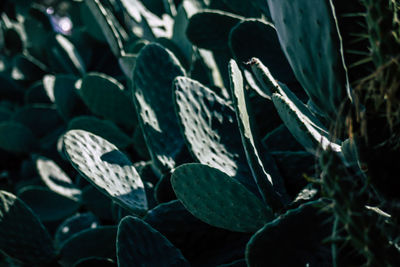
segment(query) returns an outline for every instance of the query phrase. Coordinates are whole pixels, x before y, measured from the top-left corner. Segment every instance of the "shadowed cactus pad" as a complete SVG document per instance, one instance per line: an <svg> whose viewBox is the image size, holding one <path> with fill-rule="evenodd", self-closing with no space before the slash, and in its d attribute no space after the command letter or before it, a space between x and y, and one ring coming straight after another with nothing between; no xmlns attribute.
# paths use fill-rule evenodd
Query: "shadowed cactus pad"
<svg viewBox="0 0 400 267"><path fill-rule="evenodd" d="M274 209L277 210L288 203L288 199L284 185L280 174L274 160L270 154L266 151L262 154L260 148L261 146L254 135L254 123L251 119L249 109L249 100L247 94L244 89L243 78L240 70L235 61L231 60L229 65L229 69L231 86L232 96L235 107L238 124L240 131L241 137L248 161L259 189L267 203Z"/></svg>
<svg viewBox="0 0 400 267"><path fill-rule="evenodd" d="M5 121L0 124L0 149L17 154L25 154L30 152L38 146L38 141L34 135L31 130L22 124L15 122L9 121Z"/></svg>
<svg viewBox="0 0 400 267"><path fill-rule="evenodd" d="M200 163L205 164L218 169L235 178L247 187L254 192L258 193L258 191L251 174L241 142L240 132L238 131L235 112L232 106L225 100L219 97L212 91L196 81L185 77L179 77L174 80L175 97L175 101L178 118L189 148L193 155Z"/></svg>
<svg viewBox="0 0 400 267"><path fill-rule="evenodd" d="M335 119L339 108L346 97L347 74L344 64L341 39L338 32L334 11L332 9L332 1L324 0L309 0L305 1L301 0L290 1L274 0L269 0L268 4L274 24L277 30L278 36L283 50L293 70L296 77L319 110Z"/></svg>
<svg viewBox="0 0 400 267"><path fill-rule="evenodd" d="M55 256L55 251L52 244L52 240L49 234L39 220L33 213L31 209L27 207L25 203L15 196L10 193L4 191L0 191L0 249L7 253L10 256L29 264L37 264L49 262L53 260Z"/></svg>
<svg viewBox="0 0 400 267"><path fill-rule="evenodd" d="M273 266L331 266L331 253L330 246L323 244L323 240L330 237L332 226L329 220L330 213L323 210L324 202L320 201L315 201L303 205L296 209L290 210L273 221L267 224L252 237L248 243L246 251L246 260L249 267L262 267L267 263Z"/></svg>
<svg viewBox="0 0 400 267"><path fill-rule="evenodd" d="M41 179L49 189L63 196L74 199L79 200L81 197L82 192L77 186L73 184L72 180L68 176L55 162L47 158L43 157L39 157L36 161L36 167Z"/></svg>
<svg viewBox="0 0 400 267"><path fill-rule="evenodd" d="M137 60L133 76L134 85L133 88L133 96L144 137L152 159L160 175L175 166L175 158L182 148L184 143L177 121L172 100L172 83L175 77L185 75L185 71L181 66L179 62L173 54L158 44L150 44L142 48Z"/></svg>
<svg viewBox="0 0 400 267"><path fill-rule="evenodd" d="M132 266L132 264L140 266L189 266L189 264L178 249L171 244L163 235L142 220L131 216L127 216L119 223L117 238L117 246L118 266L125 267Z"/></svg>
<svg viewBox="0 0 400 267"><path fill-rule="evenodd" d="M175 169L172 175L171 180L173 188L178 198L189 211L195 216L201 220L211 225L233 231L242 232L255 232L265 224L271 220L273 216L271 210L266 207L265 204L238 182L219 170L205 165L193 163L191 164L185 164Z"/></svg>
<svg viewBox="0 0 400 267"><path fill-rule="evenodd" d="M70 130L64 136L64 143L66 152L73 166L90 182L101 191L126 208L130 211L136 213L141 213L147 210L147 201L143 183L139 175L127 157L112 144L100 137L82 130Z"/></svg>
<svg viewBox="0 0 400 267"><path fill-rule="evenodd" d="M136 125L136 116L133 103L129 95L122 85L115 79L107 75L100 73L89 73L83 77L79 90L81 96L84 102L93 113L99 116L101 116L114 122L132 128Z"/></svg>

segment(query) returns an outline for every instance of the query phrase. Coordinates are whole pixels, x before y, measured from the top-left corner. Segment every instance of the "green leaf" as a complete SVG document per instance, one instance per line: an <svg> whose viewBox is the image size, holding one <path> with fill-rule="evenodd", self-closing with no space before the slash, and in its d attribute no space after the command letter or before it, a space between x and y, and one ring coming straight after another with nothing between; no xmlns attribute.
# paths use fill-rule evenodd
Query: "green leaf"
<svg viewBox="0 0 400 267"><path fill-rule="evenodd" d="M0 122L0 148L6 151L17 154L26 154L30 152L35 149L38 145L38 141L30 129L19 123L10 121Z"/></svg>
<svg viewBox="0 0 400 267"><path fill-rule="evenodd" d="M346 92L349 88L347 74L343 56L343 50L342 43L335 17L331 1L309 1L297 0L289 1L273 0L267 2L271 12L272 18L277 31L281 46L292 68L297 79L303 87L311 99L316 105L319 111L335 120L341 106L346 99Z"/></svg>
<svg viewBox="0 0 400 267"><path fill-rule="evenodd" d="M136 123L136 115L133 103L129 95L125 90L123 85L113 78L107 75L100 73L89 73L83 77L81 85L79 89L80 94L84 102L93 113L115 122L115 123L124 125L130 128L134 127Z"/></svg>
<svg viewBox="0 0 400 267"><path fill-rule="evenodd" d="M245 152L241 143L241 138L236 119L234 108L225 100L219 97L213 92L199 83L191 79L183 77L179 77L174 80L175 95L175 104L179 122L185 137L189 149L195 158L201 163L218 169L230 176L234 177L249 189L257 194L259 193L256 184L252 178L251 171L247 162Z"/></svg>
<svg viewBox="0 0 400 267"><path fill-rule="evenodd" d="M64 144L66 152L71 163L77 171L98 189L131 212L141 214L147 210L147 202L143 183L139 175L128 158L112 144L100 137L82 130L70 130L64 136Z"/></svg>
<svg viewBox="0 0 400 267"><path fill-rule="evenodd" d="M95 228L84 230L74 235L70 238L64 242L62 247L60 250L60 258L59 262L65 266L71 266L79 261L79 260L90 257L115 258L116 246L116 242L117 226L103 226Z"/></svg>
<svg viewBox="0 0 400 267"><path fill-rule="evenodd" d="M88 229L92 229L98 227L100 223L97 217L91 213L87 212L88 213L81 213L70 217L60 224L55 233L54 241L56 248L61 248L64 242L74 235L84 230Z"/></svg>
<svg viewBox="0 0 400 267"><path fill-rule="evenodd" d="M189 264L178 249L171 244L163 235L142 220L131 216L128 216L122 219L118 227L117 242L117 247L118 265L122 267L127 266L132 266L132 263L142 266L189 266Z"/></svg>
<svg viewBox="0 0 400 267"><path fill-rule="evenodd" d="M0 249L2 250L10 256L29 264L38 264L51 262L56 256L51 237L39 220L27 206L25 203L15 196L8 192L4 191L0 191Z"/></svg>
<svg viewBox="0 0 400 267"><path fill-rule="evenodd" d="M73 184L73 182L67 174L53 161L47 158L43 157L38 157L36 160L36 168L39 174L41 179L48 188L58 194L68 198L76 200L80 200L82 192L78 187Z"/></svg>
<svg viewBox="0 0 400 267"><path fill-rule="evenodd" d="M77 129L85 130L94 134L102 137L107 140L111 143L116 145L117 147L122 149L128 147L132 143L132 139L114 124L107 120L102 120L92 116L79 116L81 117L76 117L69 122L68 126L68 130Z"/></svg>
<svg viewBox="0 0 400 267"><path fill-rule="evenodd" d="M201 164L192 163L179 166L173 173L171 180L173 188L178 198L189 211L195 216L201 220L213 226L239 232L255 232L265 224L272 219L273 215L269 208L237 181L217 169Z"/></svg>
<svg viewBox="0 0 400 267"><path fill-rule="evenodd" d="M247 160L252 172L254 178L266 203L272 207L276 211L280 209L287 204L289 201L283 182L282 178L272 156L266 151L261 151L259 141L255 136L254 123L251 119L251 114L249 110L249 101L248 96L244 89L243 78L240 70L235 61L231 60L229 66L232 96L236 112L236 116L238 122L243 145L246 152Z"/></svg>
<svg viewBox="0 0 400 267"><path fill-rule="evenodd" d="M134 84L133 89L133 96L143 134L152 159L160 175L175 166L175 159L183 147L184 141L177 122L172 99L172 83L175 77L185 75L185 72L174 55L158 44L150 44L142 48L138 57L136 66L133 77Z"/></svg>
<svg viewBox="0 0 400 267"><path fill-rule="evenodd" d="M197 13L190 18L189 23L187 27L186 32L188 39L195 45L201 48L212 50L222 50L228 47L229 38L229 34L232 28L244 18L233 14L225 12L219 11L210 11L204 11Z"/></svg>
<svg viewBox="0 0 400 267"><path fill-rule="evenodd" d="M35 186L28 186L21 189L18 193L18 197L26 203L35 213L39 217L42 222L51 222L58 221L70 216L78 210L80 206L80 202L74 199L69 198L59 194L46 188Z"/></svg>
<svg viewBox="0 0 400 267"><path fill-rule="evenodd" d="M248 243L246 251L246 260L249 267L264 266L266 262L272 266L331 266L331 250L329 246L323 244L323 240L331 236L332 225L329 221L330 213L323 209L324 205L322 201L315 201L303 205L296 209L290 210L273 221L267 224L252 237Z"/></svg>

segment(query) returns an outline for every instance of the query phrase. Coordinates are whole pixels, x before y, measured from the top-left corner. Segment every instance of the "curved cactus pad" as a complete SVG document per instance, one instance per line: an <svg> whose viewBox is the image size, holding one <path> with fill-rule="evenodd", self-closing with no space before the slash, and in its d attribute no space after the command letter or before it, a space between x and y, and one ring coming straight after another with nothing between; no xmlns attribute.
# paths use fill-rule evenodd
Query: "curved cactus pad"
<svg viewBox="0 0 400 267"><path fill-rule="evenodd" d="M26 263L36 264L49 262L55 258L55 251L52 244L52 240L49 234L41 223L31 210L27 207L25 203L15 196L8 192L4 191L0 191L0 249L12 257L20 260Z"/></svg>
<svg viewBox="0 0 400 267"><path fill-rule="evenodd" d="M133 80L134 81L133 92L134 100L146 143L154 163L161 173L173 168L175 165L175 158L182 148L184 143L177 121L172 100L172 83L175 77L186 75L183 69L174 55L166 49L157 44L150 44L142 48L137 60Z"/></svg>
<svg viewBox="0 0 400 267"><path fill-rule="evenodd" d="M38 141L34 135L31 130L22 124L15 122L9 121L5 121L0 123L0 149L17 154L24 154L28 153L38 146Z"/></svg>
<svg viewBox="0 0 400 267"><path fill-rule="evenodd" d="M266 225L251 238L247 246L246 253L246 259L249 266L265 266L266 261L270 266L331 266L331 251L330 246L322 244L323 240L331 236L332 225L329 221L330 212L323 212L323 201L315 201L303 205L296 209L289 211Z"/></svg>
<svg viewBox="0 0 400 267"><path fill-rule="evenodd" d="M103 226L95 228L84 230L74 235L63 243L63 245L60 251L61 256L59 262L64 266L73 266L77 262L82 259L90 257L115 258L116 246L116 242L117 226Z"/></svg>
<svg viewBox="0 0 400 267"><path fill-rule="evenodd" d="M117 248L118 266L124 267L127 266L132 266L132 263L139 266L189 266L189 264L178 249L171 244L163 235L142 220L131 216L127 216L119 223L117 238Z"/></svg>
<svg viewBox="0 0 400 267"><path fill-rule="evenodd" d="M49 189L61 195L72 199L79 200L82 193L80 189L74 185L72 181L64 171L53 161L44 157L39 157L36 161L36 167L41 179Z"/></svg>
<svg viewBox="0 0 400 267"><path fill-rule="evenodd" d="M219 50L228 48L229 34L232 28L244 18L233 14L225 12L219 11L209 11L198 12L189 19L189 23L187 27L186 32L188 39L195 45L201 48L212 50Z"/></svg>
<svg viewBox="0 0 400 267"><path fill-rule="evenodd" d="M79 201L60 195L55 192L43 187L35 186L28 186L21 189L18 194L18 197L26 203L34 212L38 216L42 222L52 222L61 220L70 216L74 213L79 209L80 205Z"/></svg>
<svg viewBox="0 0 400 267"><path fill-rule="evenodd" d="M286 83L296 81L292 70L281 48L276 31L273 25L258 19L248 19L243 21L233 28L230 34L229 43L231 50L234 55L237 62L248 62L254 57L259 58L271 71L274 77L281 81Z"/></svg>
<svg viewBox="0 0 400 267"><path fill-rule="evenodd" d="M276 0L270 0L268 3L272 18L278 34L279 40L298 81L300 82L307 93L319 109L334 117L337 113L338 109L346 97L346 71L344 65L342 51L342 46L330 0L292 0L288 1Z"/></svg>
<svg viewBox="0 0 400 267"><path fill-rule="evenodd" d="M240 70L235 61L231 59L229 67L232 95L233 101L235 105L236 113L243 145L246 151L246 155L254 177L260 190L268 204L273 208L279 210L283 205L287 204L288 200L282 178L279 172L274 160L270 154L266 151L261 155L260 145L257 141L253 134L254 122L251 121L249 113L249 102L248 97L244 89L243 78Z"/></svg>
<svg viewBox="0 0 400 267"><path fill-rule="evenodd" d="M258 193L257 188L252 177L243 148L234 110L228 102L219 97L213 92L196 81L185 77L177 77L174 82L176 109L181 127L189 147L194 157L201 163L216 168L237 179L243 184L251 190Z"/></svg>
<svg viewBox="0 0 400 267"><path fill-rule="evenodd" d="M75 215L70 217L60 224L56 231L54 239L55 244L59 249L63 244L63 243L75 234L81 231L88 229L92 229L98 227L100 223L97 217L91 213L87 212L89 213L84 213Z"/></svg>
<svg viewBox="0 0 400 267"><path fill-rule="evenodd" d="M136 116L133 103L129 95L122 85L115 79L107 75L100 73L89 73L83 77L79 91L84 102L93 113L99 116L101 116L114 122L120 124L133 128L136 123Z"/></svg>
<svg viewBox="0 0 400 267"><path fill-rule="evenodd" d="M118 147L119 148L125 148L131 144L132 142L131 138L121 130L115 124L108 120L102 120L97 118L93 116L80 116L71 120L68 125L68 130L77 129L85 130L94 134L102 137Z"/></svg>
<svg viewBox="0 0 400 267"><path fill-rule="evenodd" d="M178 198L183 204L194 216L207 223L214 226L238 232L255 232L265 224L270 221L273 215L269 209L260 200L237 181L217 169L201 164L192 163L182 165L176 168L172 175L171 180L173 188Z"/></svg>
<svg viewBox="0 0 400 267"><path fill-rule="evenodd" d="M90 182L102 192L132 212L137 213L141 213L147 210L147 201L143 183L139 175L127 157L112 144L100 137L82 130L70 130L64 136L64 143L66 152L73 166Z"/></svg>
<svg viewBox="0 0 400 267"><path fill-rule="evenodd" d="M316 155L319 149L324 149L322 150L331 149L340 153L342 147L330 141L327 132L324 132L323 129L317 127L298 107L298 106L287 97L281 95L277 93L273 93L272 98L273 102L277 110L279 115L289 130L298 142L309 152Z"/></svg>

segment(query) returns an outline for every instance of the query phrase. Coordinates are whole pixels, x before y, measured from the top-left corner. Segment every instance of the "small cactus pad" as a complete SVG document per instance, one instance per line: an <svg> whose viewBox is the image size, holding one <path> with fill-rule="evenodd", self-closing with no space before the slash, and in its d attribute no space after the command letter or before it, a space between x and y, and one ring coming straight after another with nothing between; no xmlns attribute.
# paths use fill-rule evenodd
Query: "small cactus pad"
<svg viewBox="0 0 400 267"><path fill-rule="evenodd" d="M44 157L40 157L36 159L36 167L41 179L49 189L59 194L72 199L79 200L81 196L81 190L73 184L72 180L68 176L55 162L51 160Z"/></svg>
<svg viewBox="0 0 400 267"><path fill-rule="evenodd" d="M216 168L237 179L243 184L251 190L258 193L257 188L251 175L251 171L248 165L241 141L240 133L237 126L236 117L233 107L225 100L219 97L212 91L196 81L185 77L177 77L174 82L176 108L180 124L190 150L195 158L201 163Z"/></svg>
<svg viewBox="0 0 400 267"><path fill-rule="evenodd" d="M347 77L342 52L342 46L341 39L338 32L331 1L309 0L270 0L268 4L274 24L276 28L281 45L296 76L296 77L312 100L320 110L324 110L331 118L335 118L339 108L346 96Z"/></svg>
<svg viewBox="0 0 400 267"><path fill-rule="evenodd" d="M55 246L59 248L62 247L63 243L75 234L86 229L92 229L98 227L100 223L97 217L91 213L83 213L72 216L67 219L61 224L59 226L56 231L54 239Z"/></svg>
<svg viewBox="0 0 400 267"><path fill-rule="evenodd" d="M39 217L42 222L50 222L59 221L66 218L74 213L79 209L80 205L79 201L66 197L57 193L46 188L41 187L37 186L27 186L18 191L18 197L26 203L35 213Z"/></svg>
<svg viewBox="0 0 400 267"><path fill-rule="evenodd" d="M279 95L281 94L273 93L272 99L281 118L289 130L298 142L309 152L313 154L317 155L319 148L325 150L330 148L338 152L341 150L340 146L330 141L326 131L323 131L323 129L317 128L315 124L295 105L295 103L285 96Z"/></svg>
<svg viewBox="0 0 400 267"><path fill-rule="evenodd" d="M31 130L22 124L15 122L9 121L5 121L0 123L0 149L13 153L18 154L25 154L30 152L38 146L38 141L34 135Z"/></svg>
<svg viewBox="0 0 400 267"><path fill-rule="evenodd" d="M323 240L331 236L332 223L329 222L330 213L323 210L323 201L315 201L303 205L282 215L273 221L267 224L252 237L248 243L246 251L246 260L249 267L264 266L267 261L270 266L331 266L331 251L330 246L322 244Z"/></svg>
<svg viewBox="0 0 400 267"><path fill-rule="evenodd" d="M85 258L92 257L111 258L115 258L116 246L116 242L117 226L103 226L98 228L88 229L84 230L74 235L70 238L65 241L60 251L60 258L59 262L64 266L71 266L80 260Z"/></svg>
<svg viewBox="0 0 400 267"><path fill-rule="evenodd" d="M123 267L132 266L132 263L139 266L189 266L189 264L178 249L171 244L163 235L142 220L131 216L128 216L122 219L118 227L117 242L117 248L118 266Z"/></svg>
<svg viewBox="0 0 400 267"><path fill-rule="evenodd" d="M182 165L175 169L172 175L171 181L174 190L178 198L183 204L194 216L207 223L214 226L238 232L254 232L272 219L272 213L260 200L237 181L217 169L205 165L194 163Z"/></svg>
<svg viewBox="0 0 400 267"><path fill-rule="evenodd" d="M187 27L186 32L188 39L195 45L201 48L212 50L219 50L228 48L229 34L232 28L244 18L233 14L231 14L226 12L210 10L197 13L190 18L189 23Z"/></svg>
<svg viewBox="0 0 400 267"><path fill-rule="evenodd" d="M159 172L163 173L175 166L175 158L185 144L177 122L172 99L172 83L175 77L185 75L185 72L174 55L166 49L157 44L149 44L142 48L138 57L134 73L133 82L134 80L133 92L134 100L144 136L153 161Z"/></svg>
<svg viewBox="0 0 400 267"><path fill-rule="evenodd" d="M25 203L15 196L8 192L4 191L0 191L0 249L12 257L20 260L25 263L36 264L49 262L53 260L55 256L55 251L52 244L52 240L49 234L39 220L33 213L31 209L27 207Z"/></svg>
<svg viewBox="0 0 400 267"><path fill-rule="evenodd" d="M112 144L100 137L82 130L70 130L64 136L64 143L67 155L74 167L90 182L102 192L132 212L137 213L141 213L147 210L147 202L143 183L129 159Z"/></svg>
<svg viewBox="0 0 400 267"><path fill-rule="evenodd" d="M296 81L292 70L281 48L275 28L272 24L258 19L248 19L243 21L233 28L230 35L229 44L232 52L237 62L249 62L254 57L259 58L271 71L273 76L279 80L286 83Z"/></svg>
<svg viewBox="0 0 400 267"><path fill-rule="evenodd" d="M115 79L107 75L100 73L89 73L83 77L79 90L81 96L84 102L93 113L99 116L101 116L114 122L132 128L136 125L136 116L133 103L129 95L122 85Z"/></svg>
<svg viewBox="0 0 400 267"><path fill-rule="evenodd" d="M71 120L68 125L68 130L77 129L85 130L101 137L107 140L111 143L122 149L127 147L132 143L132 139L115 125L115 124L108 120L102 120L97 118L93 116L79 116Z"/></svg>
<svg viewBox="0 0 400 267"><path fill-rule="evenodd" d="M254 122L251 121L248 108L249 102L248 97L244 89L243 78L240 70L235 61L231 59L229 67L232 95L236 110L236 113L243 145L246 151L246 156L257 184L266 202L274 209L279 209L288 202L286 192L280 174L272 156L266 151L261 155L260 144L256 143L258 139L254 138Z"/></svg>

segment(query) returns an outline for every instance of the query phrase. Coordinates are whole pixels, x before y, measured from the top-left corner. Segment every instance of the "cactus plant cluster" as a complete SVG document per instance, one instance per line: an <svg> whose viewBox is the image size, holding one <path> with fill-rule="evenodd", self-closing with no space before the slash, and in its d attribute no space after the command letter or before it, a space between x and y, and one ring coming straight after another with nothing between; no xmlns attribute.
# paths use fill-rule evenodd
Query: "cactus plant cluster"
<svg viewBox="0 0 400 267"><path fill-rule="evenodd" d="M347 2L336 0L258 0L254 1L226 0L83 0L19 1L3 0L0 7L0 266L229 266L400 266L400 195L397 189L399 185L400 104L400 2L396 0L358 0Z"/></svg>

